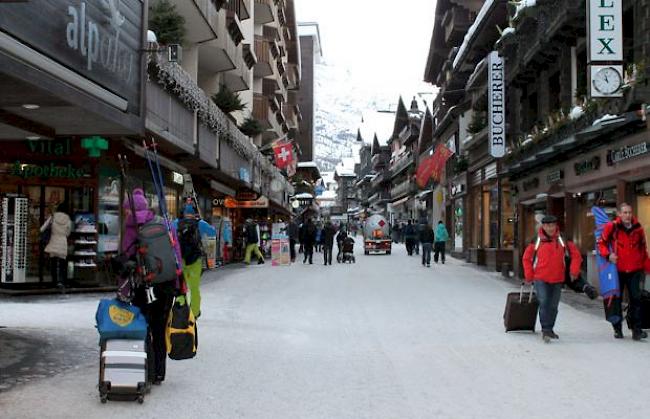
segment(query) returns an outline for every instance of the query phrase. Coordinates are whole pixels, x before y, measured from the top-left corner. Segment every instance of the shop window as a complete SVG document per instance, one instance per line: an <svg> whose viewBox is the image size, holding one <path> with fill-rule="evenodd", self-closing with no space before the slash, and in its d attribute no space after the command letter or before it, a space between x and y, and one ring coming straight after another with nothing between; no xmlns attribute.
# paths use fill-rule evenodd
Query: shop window
<svg viewBox="0 0 650 419"><path fill-rule="evenodd" d="M509 183L504 182L501 187L502 187L501 200L502 198L501 209L501 248L512 248L514 244L514 226L515 212Z"/></svg>
<svg viewBox="0 0 650 419"><path fill-rule="evenodd" d="M646 182L638 184L636 188L636 197L635 214L637 217L639 222L644 228L646 236L646 244L650 235L650 181L646 181Z"/></svg>
<svg viewBox="0 0 650 419"><path fill-rule="evenodd" d="M595 249L595 223L594 218L591 212L591 208L595 205L602 207L610 216L610 218L615 218L617 203L616 188L610 189L590 192L578 195L576 195L576 207L577 215L575 223L575 233L573 238L575 243L583 254L588 253Z"/></svg>
<svg viewBox="0 0 650 419"><path fill-rule="evenodd" d="M472 200L471 215L473 220L470 224L472 230L471 241L471 247L481 247L482 222L481 199L481 191L480 186L474 188L472 195Z"/></svg>

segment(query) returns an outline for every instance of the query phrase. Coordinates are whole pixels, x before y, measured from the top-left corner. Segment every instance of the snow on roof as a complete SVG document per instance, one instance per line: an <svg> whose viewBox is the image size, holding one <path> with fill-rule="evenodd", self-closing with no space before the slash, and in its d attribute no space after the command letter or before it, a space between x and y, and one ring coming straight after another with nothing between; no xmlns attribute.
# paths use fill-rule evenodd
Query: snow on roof
<svg viewBox="0 0 650 419"><path fill-rule="evenodd" d="M299 162L297 165L298 168L318 168L317 164L315 162L311 161L307 162Z"/></svg>
<svg viewBox="0 0 650 419"><path fill-rule="evenodd" d="M372 110L363 113L364 121L359 128L365 144L372 145L374 136L376 133L380 145L386 145L392 133L394 127L395 117L394 111L380 111Z"/></svg>
<svg viewBox="0 0 650 419"><path fill-rule="evenodd" d="M306 193L301 193L294 196L297 199L312 199L314 198L312 194Z"/></svg>
<svg viewBox="0 0 650 419"><path fill-rule="evenodd" d="M454 59L453 64L453 69L456 69L457 65L460 63L461 59L464 55L465 51L469 46L473 39L475 33L479 25L486 16L491 9L495 2L495 0L486 0L473 23L468 30L460 47Z"/></svg>

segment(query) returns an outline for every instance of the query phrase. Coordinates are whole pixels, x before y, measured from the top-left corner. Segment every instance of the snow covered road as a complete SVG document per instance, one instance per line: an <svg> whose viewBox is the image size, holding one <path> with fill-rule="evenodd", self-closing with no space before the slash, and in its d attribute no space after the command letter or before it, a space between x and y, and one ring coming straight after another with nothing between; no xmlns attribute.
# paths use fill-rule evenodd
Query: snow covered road
<svg viewBox="0 0 650 419"><path fill-rule="evenodd" d="M650 342L633 342L628 331L624 341L613 340L610 326L599 316L561 304L556 330L561 340L543 344L539 333L504 333L502 318L506 293L514 287L493 275L451 258L444 265L422 268L418 256L408 257L402 245L389 256L366 256L357 248L357 264L322 266L322 254L315 254L315 265L296 264L290 267L255 266L211 273L222 278L204 283L202 316L199 322L200 348L195 360L168 363L167 380L148 395L144 404L114 401L102 406L97 395L97 357L83 354L79 367L0 393L0 417L5 418L277 418L281 419L440 418L647 418L650 395ZM12 328L46 329L48 333L72 334L85 342L79 348L93 347L97 338L93 327L97 296L76 296L65 299L7 300L0 301L0 324Z"/></svg>

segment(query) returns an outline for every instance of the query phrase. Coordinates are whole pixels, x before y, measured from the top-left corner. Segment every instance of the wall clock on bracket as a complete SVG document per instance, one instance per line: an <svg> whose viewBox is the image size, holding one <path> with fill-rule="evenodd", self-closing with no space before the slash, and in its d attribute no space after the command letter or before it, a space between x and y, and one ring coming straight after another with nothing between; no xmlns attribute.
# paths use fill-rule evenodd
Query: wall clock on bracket
<svg viewBox="0 0 650 419"><path fill-rule="evenodd" d="M622 65L592 65L590 68L590 93L592 98L596 97L600 98L621 97L623 93L621 88L623 84L623 69Z"/></svg>

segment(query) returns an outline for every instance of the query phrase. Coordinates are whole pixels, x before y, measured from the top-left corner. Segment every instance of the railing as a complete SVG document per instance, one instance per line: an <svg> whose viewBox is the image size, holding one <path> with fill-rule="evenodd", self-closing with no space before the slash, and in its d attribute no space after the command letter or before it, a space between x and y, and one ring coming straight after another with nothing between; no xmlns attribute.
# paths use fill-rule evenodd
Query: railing
<svg viewBox="0 0 650 419"><path fill-rule="evenodd" d="M406 155L402 157L395 163L391 166L391 176L395 176L402 172L406 168L414 163L414 158L411 152L408 152Z"/></svg>
<svg viewBox="0 0 650 419"><path fill-rule="evenodd" d="M268 128L267 125L269 125L269 104L268 99L266 96L258 94L254 94L253 101L253 113L252 111L253 118L260 122L263 125Z"/></svg>
<svg viewBox="0 0 650 419"><path fill-rule="evenodd" d="M250 17L246 8L242 0L231 0L225 4L225 9L234 12L237 16L239 20L247 19ZM225 1L221 0L221 4Z"/></svg>
<svg viewBox="0 0 650 419"><path fill-rule="evenodd" d="M394 198L400 197L409 193L413 191L413 184L411 180L407 178L407 180L402 182L391 188L391 197Z"/></svg>
<svg viewBox="0 0 650 419"><path fill-rule="evenodd" d="M270 48L268 40L264 37L256 35L254 40L254 44L255 54L259 63L264 63L271 64L270 53Z"/></svg>

